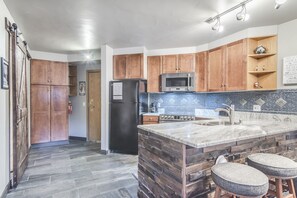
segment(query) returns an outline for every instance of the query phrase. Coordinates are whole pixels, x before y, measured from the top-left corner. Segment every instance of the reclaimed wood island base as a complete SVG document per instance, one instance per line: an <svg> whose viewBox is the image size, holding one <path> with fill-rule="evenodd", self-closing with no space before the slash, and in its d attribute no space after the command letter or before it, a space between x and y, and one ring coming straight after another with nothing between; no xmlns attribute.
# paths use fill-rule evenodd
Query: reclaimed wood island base
<svg viewBox="0 0 297 198"><path fill-rule="evenodd" d="M251 138L232 142L202 147L198 148L152 132L146 131L144 127L139 127L139 132L138 136L139 142L139 151L138 174L139 184L138 193L138 197L168 197L172 198L177 197L197 197L201 198L208 197L213 197L215 186L212 181L210 168L215 164L215 161L219 155L224 155L229 162L245 163L246 158L249 154L258 152L275 153L288 157L294 160L297 160L297 131L262 135L262 137Z"/></svg>

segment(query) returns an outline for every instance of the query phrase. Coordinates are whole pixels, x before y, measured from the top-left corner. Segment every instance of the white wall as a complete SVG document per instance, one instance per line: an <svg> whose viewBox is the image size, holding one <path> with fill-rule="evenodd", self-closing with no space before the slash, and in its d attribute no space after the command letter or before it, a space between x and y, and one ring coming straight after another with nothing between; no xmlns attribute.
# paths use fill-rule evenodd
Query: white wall
<svg viewBox="0 0 297 198"><path fill-rule="evenodd" d="M283 85L282 79L283 71L282 69L283 65L283 58L289 56L297 56L297 19L294 20L283 24L282 24L278 26L278 88L283 89L296 89L297 85L293 86L288 86Z"/></svg>
<svg viewBox="0 0 297 198"><path fill-rule="evenodd" d="M6 186L9 182L9 91L0 89L0 197L3 192ZM5 29L5 19L3 18L7 17L10 21L13 21L11 16L3 1L4 0L0 0L0 57L5 57L3 58L8 59L7 48L7 33Z"/></svg>
<svg viewBox="0 0 297 198"><path fill-rule="evenodd" d="M31 55L33 59L37 59L46 60L55 61L68 62L68 59L67 54L63 54L53 53L37 51L30 50L30 55Z"/></svg>
<svg viewBox="0 0 297 198"><path fill-rule="evenodd" d="M70 97L73 107L73 113L69 115L69 134L70 136L81 137L87 137L87 105L86 96L82 96L76 95L78 96ZM77 66L77 78L78 82L81 81L86 81L87 70L96 70L100 69L101 65L102 64L94 63L90 62L90 63L81 64Z"/></svg>

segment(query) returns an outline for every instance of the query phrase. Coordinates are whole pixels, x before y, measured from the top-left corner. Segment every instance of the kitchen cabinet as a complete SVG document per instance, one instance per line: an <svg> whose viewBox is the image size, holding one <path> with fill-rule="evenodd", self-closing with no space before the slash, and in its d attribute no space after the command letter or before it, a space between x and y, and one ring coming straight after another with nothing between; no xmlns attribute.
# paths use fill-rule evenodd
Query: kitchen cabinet
<svg viewBox="0 0 297 198"><path fill-rule="evenodd" d="M31 59L31 78L30 76L31 84L49 85L50 83L50 61L33 59L32 61Z"/></svg>
<svg viewBox="0 0 297 198"><path fill-rule="evenodd" d="M68 139L68 86L57 86L35 85L31 85L31 144L50 142L51 141L59 141Z"/></svg>
<svg viewBox="0 0 297 198"><path fill-rule="evenodd" d="M224 85L226 91L230 91L245 90L246 88L247 65L246 58L247 60L247 55L246 51L247 51L246 39L242 40L235 42L226 45L226 53L225 76L225 81Z"/></svg>
<svg viewBox="0 0 297 198"><path fill-rule="evenodd" d="M208 91L223 91L225 86L224 79L225 56L225 46L221 46L223 47L216 48L209 51L208 66Z"/></svg>
<svg viewBox="0 0 297 198"><path fill-rule="evenodd" d="M248 49L247 62L247 90L276 90L277 86L277 36L269 36L267 37L263 37L249 38L247 42L248 44L247 51ZM261 45L267 49L265 53L261 54L255 54L254 50Z"/></svg>
<svg viewBox="0 0 297 198"><path fill-rule="evenodd" d="M31 143L34 144L38 143L49 142L50 140L50 86L42 85L31 85Z"/></svg>
<svg viewBox="0 0 297 198"><path fill-rule="evenodd" d="M68 90L66 86L51 86L51 95L50 93L51 102L50 106L51 110L51 116L50 120L51 130L51 141L56 141L67 140L68 138Z"/></svg>
<svg viewBox="0 0 297 198"><path fill-rule="evenodd" d="M159 122L159 116L153 116L143 115L143 125L150 124L158 124Z"/></svg>
<svg viewBox="0 0 297 198"><path fill-rule="evenodd" d="M195 75L196 91L199 92L203 91L207 91L207 77L208 59L208 51L203 52L197 53L196 54L195 62L196 60L195 69Z"/></svg>
<svg viewBox="0 0 297 198"><path fill-rule="evenodd" d="M178 55L178 72L185 73L183 72L187 73L190 72L195 72L195 54L180 54L182 55Z"/></svg>
<svg viewBox="0 0 297 198"><path fill-rule="evenodd" d="M68 63L57 62L53 61L37 60L32 60L31 69L31 140L32 144L64 140L68 140L68 82L69 78L68 73Z"/></svg>
<svg viewBox="0 0 297 198"><path fill-rule="evenodd" d="M31 84L48 85L68 85L68 63L52 61L42 60L33 59L31 62Z"/></svg>
<svg viewBox="0 0 297 198"><path fill-rule="evenodd" d="M151 56L147 57L147 65L148 73L147 71L148 76L147 81L147 91L151 93L154 92L159 92L160 90L160 76L162 69L162 57L160 56Z"/></svg>
<svg viewBox="0 0 297 198"><path fill-rule="evenodd" d="M246 51L247 46L246 43L246 39L244 39L213 49L209 51L208 63L208 91L229 91L246 90L246 75L247 71L246 56L247 56Z"/></svg>
<svg viewBox="0 0 297 198"><path fill-rule="evenodd" d="M195 54L181 54L179 55L168 55L162 56L162 73L174 73L195 72Z"/></svg>
<svg viewBox="0 0 297 198"><path fill-rule="evenodd" d="M133 54L129 55L115 55L113 58L114 62L113 67L113 77L115 80L128 79L140 79L144 77L143 64L143 54Z"/></svg>
<svg viewBox="0 0 297 198"><path fill-rule="evenodd" d="M177 73L178 71L178 55L164 55L166 56L162 56L162 73Z"/></svg>

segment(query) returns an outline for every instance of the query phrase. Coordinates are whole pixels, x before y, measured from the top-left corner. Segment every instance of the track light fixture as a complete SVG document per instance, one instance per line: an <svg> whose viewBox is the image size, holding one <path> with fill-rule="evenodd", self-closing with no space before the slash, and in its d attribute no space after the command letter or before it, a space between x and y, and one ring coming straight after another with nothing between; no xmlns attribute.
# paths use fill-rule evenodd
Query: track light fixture
<svg viewBox="0 0 297 198"><path fill-rule="evenodd" d="M275 4L275 9L279 9L281 6L282 5L285 3L286 3L287 0L275 0L276 6Z"/></svg>
<svg viewBox="0 0 297 198"><path fill-rule="evenodd" d="M220 18L225 15L237 9L238 8L242 7L242 8L241 12L236 15L237 19L237 20L244 21L248 20L249 17L246 12L246 4L254 0L246 0L229 9L213 17L208 18L205 22L210 24L216 21L216 23L212 28L213 31L217 30L219 32L223 31L223 27L221 25ZM217 26L222 27L217 29L216 28Z"/></svg>
<svg viewBox="0 0 297 198"><path fill-rule="evenodd" d="M236 15L236 19L239 21L247 21L250 17L248 13L247 15L247 12L245 4L242 5L242 10L238 13Z"/></svg>
<svg viewBox="0 0 297 198"><path fill-rule="evenodd" d="M213 31L222 32L224 28L221 24L220 19L221 18L216 18L216 22L212 27L212 29Z"/></svg>

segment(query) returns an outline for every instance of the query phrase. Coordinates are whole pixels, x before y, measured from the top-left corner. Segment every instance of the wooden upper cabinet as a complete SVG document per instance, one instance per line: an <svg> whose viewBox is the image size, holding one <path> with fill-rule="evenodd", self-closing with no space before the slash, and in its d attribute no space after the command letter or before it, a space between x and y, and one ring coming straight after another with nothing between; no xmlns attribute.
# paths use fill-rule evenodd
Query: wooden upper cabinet
<svg viewBox="0 0 297 198"><path fill-rule="evenodd" d="M68 63L60 62L50 62L50 84L53 85L68 85Z"/></svg>
<svg viewBox="0 0 297 198"><path fill-rule="evenodd" d="M50 86L42 85L31 85L31 144L48 142L50 141Z"/></svg>
<svg viewBox="0 0 297 198"><path fill-rule="evenodd" d="M226 59L225 72L226 70L225 77L225 90L230 91L241 90L245 90L246 88L247 66L247 61L246 63L247 55L247 44L246 39L231 43L226 46Z"/></svg>
<svg viewBox="0 0 297 198"><path fill-rule="evenodd" d="M195 72L195 54L180 54L182 55L178 55L178 72Z"/></svg>
<svg viewBox="0 0 297 198"><path fill-rule="evenodd" d="M147 86L147 91L150 92L159 92L160 88L160 76L162 68L161 66L162 62L162 57L160 56L150 56L148 57L147 58L147 67L148 71Z"/></svg>
<svg viewBox="0 0 297 198"><path fill-rule="evenodd" d="M115 80L126 79L139 79L144 77L143 64L143 54L134 54L130 55L115 55L113 58L114 61L113 66L113 77Z"/></svg>
<svg viewBox="0 0 297 198"><path fill-rule="evenodd" d="M113 57L114 61L113 66L113 75L115 80L121 79L125 79L126 77L126 55L117 55Z"/></svg>
<svg viewBox="0 0 297 198"><path fill-rule="evenodd" d="M50 121L51 125L51 141L55 141L68 140L68 87L66 86L51 86L51 93L50 91L51 99L51 106L50 104L51 110L51 117Z"/></svg>
<svg viewBox="0 0 297 198"><path fill-rule="evenodd" d="M209 51L208 70L208 91L223 91L225 86L224 79L224 75L225 55L225 47L223 46Z"/></svg>
<svg viewBox="0 0 297 198"><path fill-rule="evenodd" d="M36 59L31 61L31 84L48 85L68 85L68 63L43 60L38 60Z"/></svg>
<svg viewBox="0 0 297 198"><path fill-rule="evenodd" d="M164 55L166 56L162 56L162 73L177 73L178 71L178 55Z"/></svg>
<svg viewBox="0 0 297 198"><path fill-rule="evenodd" d="M35 59L31 60L31 84L35 84L46 85L50 84L50 76L49 69L50 61L40 60Z"/></svg>
<svg viewBox="0 0 297 198"><path fill-rule="evenodd" d="M196 54L196 57L195 62L196 60L195 69L195 73L196 81L195 79L196 87L196 91L207 91L207 77L208 59L208 53L206 50L205 52L201 52Z"/></svg>
<svg viewBox="0 0 297 198"><path fill-rule="evenodd" d="M134 55L129 55L127 56L126 65L126 78L130 79L134 79L143 78L143 54L132 54Z"/></svg>

